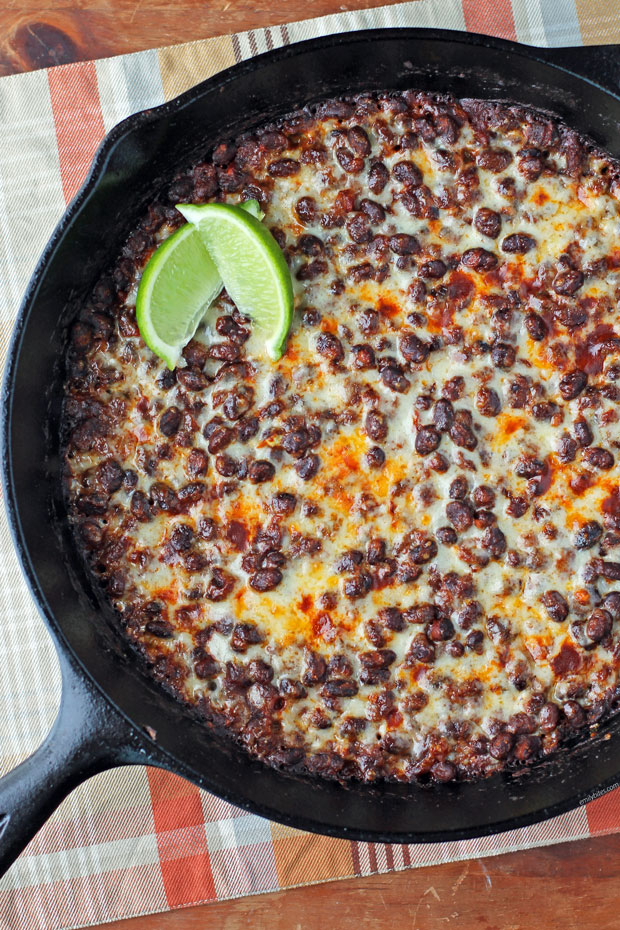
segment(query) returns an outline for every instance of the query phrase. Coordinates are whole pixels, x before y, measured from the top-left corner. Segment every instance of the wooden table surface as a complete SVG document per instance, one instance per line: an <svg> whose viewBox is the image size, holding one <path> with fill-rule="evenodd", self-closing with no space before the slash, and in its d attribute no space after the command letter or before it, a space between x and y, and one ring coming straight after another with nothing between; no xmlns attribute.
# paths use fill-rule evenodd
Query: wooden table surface
<svg viewBox="0 0 620 930"><path fill-rule="evenodd" d="M397 927L409 930L554 930L618 930L620 926L620 834L512 854L385 875L324 884L107 924L105 930L204 930L209 927L237 930L390 930ZM313 0L202 0L66 0L62 5L38 0L6 0L0 7L0 75L123 53L346 10L371 7L381 0Z"/></svg>

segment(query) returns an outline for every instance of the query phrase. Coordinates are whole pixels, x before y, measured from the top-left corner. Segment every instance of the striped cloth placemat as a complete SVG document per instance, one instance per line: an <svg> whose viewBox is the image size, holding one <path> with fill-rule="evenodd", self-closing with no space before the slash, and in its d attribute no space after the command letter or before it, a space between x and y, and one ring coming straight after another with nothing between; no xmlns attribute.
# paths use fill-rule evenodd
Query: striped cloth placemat
<svg viewBox="0 0 620 930"><path fill-rule="evenodd" d="M67 799L0 883L0 929L5 930L66 930L192 904L319 882L499 853L620 830L620 788L569 813L538 825L483 839L442 844L399 847L334 840L289 829L238 810L165 771L135 767L112 771L91 779ZM0 78L0 357L3 361L20 300L39 255L65 207L79 187L101 138L114 124L136 110L157 105L229 65L275 47L329 33L373 27L422 26L481 32L536 45L577 45L620 41L620 10L607 0L421 0L397 5L327 17L97 61ZM22 579L2 510L0 514L0 707L0 772L6 772L36 748L50 728L58 706L60 682L55 652Z"/></svg>

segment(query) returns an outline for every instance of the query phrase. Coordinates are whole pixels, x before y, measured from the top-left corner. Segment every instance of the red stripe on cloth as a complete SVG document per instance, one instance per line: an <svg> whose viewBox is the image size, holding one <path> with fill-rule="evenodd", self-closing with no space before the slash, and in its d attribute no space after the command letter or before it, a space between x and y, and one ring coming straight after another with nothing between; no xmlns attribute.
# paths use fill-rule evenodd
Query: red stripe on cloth
<svg viewBox="0 0 620 930"><path fill-rule="evenodd" d="M161 863L161 869L168 906L173 908L205 901L216 900L217 896L212 874L209 853L202 854Z"/></svg>
<svg viewBox="0 0 620 930"><path fill-rule="evenodd" d="M70 201L77 192L85 177L94 155L105 133L94 61L74 64L48 69L48 79L57 140L62 185L66 202Z"/></svg>
<svg viewBox="0 0 620 930"><path fill-rule="evenodd" d="M480 0L462 0L464 17L467 31L476 32L512 40L517 39L511 0L492 0L492 2L485 3Z"/></svg>
<svg viewBox="0 0 620 930"><path fill-rule="evenodd" d="M586 810L589 829L592 835L599 835L612 833L620 831L620 788L609 792L587 804Z"/></svg>
<svg viewBox="0 0 620 930"><path fill-rule="evenodd" d="M158 769L148 768L147 773L152 802L155 831L161 871L168 906L172 908L207 900L214 900L217 896L215 888L204 822L204 817L199 789L190 783L170 773Z"/></svg>
<svg viewBox="0 0 620 930"><path fill-rule="evenodd" d="M377 858L376 851L374 843L368 843L368 850L370 866L371 873L376 873L378 870Z"/></svg>

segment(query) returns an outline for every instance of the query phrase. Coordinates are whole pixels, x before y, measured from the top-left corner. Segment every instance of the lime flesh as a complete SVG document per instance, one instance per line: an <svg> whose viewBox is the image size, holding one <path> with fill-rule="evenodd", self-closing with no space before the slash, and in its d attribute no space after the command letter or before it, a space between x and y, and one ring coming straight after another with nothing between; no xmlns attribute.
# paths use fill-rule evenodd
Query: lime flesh
<svg viewBox="0 0 620 930"><path fill-rule="evenodd" d="M202 205L180 204L176 207L188 221L195 225L209 254L215 263L227 291L241 313L247 315L264 334L267 354L276 361L283 353L293 314L293 288L290 272L281 249L268 229L255 217L237 206L213 203Z"/></svg>
<svg viewBox="0 0 620 930"><path fill-rule="evenodd" d="M202 236L193 224L189 223L176 231L163 242L152 255L141 278L136 301L136 318L141 335L148 347L165 362L170 369L174 369L181 359L183 347L192 339L208 308L222 290L223 285L222 276L204 244ZM262 215L259 204L255 200L246 202L240 210L251 212L255 218Z"/></svg>

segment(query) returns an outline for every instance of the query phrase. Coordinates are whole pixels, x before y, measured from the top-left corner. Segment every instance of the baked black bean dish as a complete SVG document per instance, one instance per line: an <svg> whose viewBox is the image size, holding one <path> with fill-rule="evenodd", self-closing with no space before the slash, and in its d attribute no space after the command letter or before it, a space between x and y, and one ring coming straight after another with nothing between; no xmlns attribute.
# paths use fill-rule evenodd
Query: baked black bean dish
<svg viewBox="0 0 620 930"><path fill-rule="evenodd" d="M328 102L215 148L206 160L179 174L128 240L114 268L101 279L73 327L68 352L64 419L68 508L77 539L118 614L119 624L157 680L268 764L343 779L472 779L543 756L611 710L620 694L620 520L618 399L620 386L620 165L547 115L505 104L438 98L413 91ZM173 372L144 346L135 321L136 290L143 268L157 245L183 222L175 203L258 199L295 280L295 317L285 354L277 363L264 357L259 336L223 293Z"/></svg>

